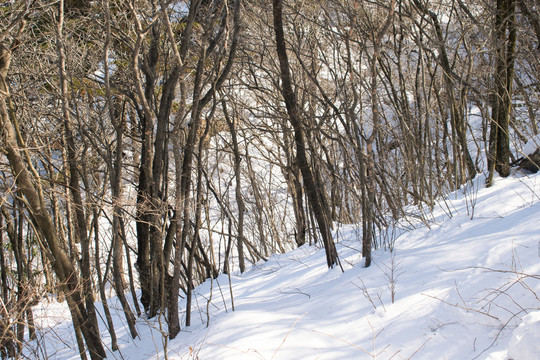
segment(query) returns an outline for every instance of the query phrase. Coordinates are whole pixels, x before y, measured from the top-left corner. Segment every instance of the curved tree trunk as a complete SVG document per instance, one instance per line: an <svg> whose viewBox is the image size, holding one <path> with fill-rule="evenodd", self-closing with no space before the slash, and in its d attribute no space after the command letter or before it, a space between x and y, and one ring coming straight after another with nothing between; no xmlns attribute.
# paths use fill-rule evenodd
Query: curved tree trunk
<svg viewBox="0 0 540 360"><path fill-rule="evenodd" d="M298 108L296 97L293 90L284 34L282 17L283 7L282 0L273 0L273 20L276 43L276 49L280 64L282 87L281 91L285 102L290 122L293 128L297 155L298 164L302 174L306 193L318 224L325 249L328 267L332 267L339 263L338 255L332 238L331 229L331 219L328 218L329 211L323 207L323 202L322 195L318 192L323 190L317 186L307 158L305 137L300 112Z"/></svg>
<svg viewBox="0 0 540 360"><path fill-rule="evenodd" d="M105 357L105 351L101 341L98 329L95 327L88 310L85 306L85 301L82 292L82 285L74 265L62 246L58 236L58 230L47 211L45 199L42 192L39 175L33 167L19 131L15 110L11 103L6 78L10 63L11 53L9 49L2 45L0 49L0 128L2 140L2 146L17 184L26 200L26 206L36 227L41 231L47 243L53 259L53 267L57 276L63 287L76 330L81 332L83 336L92 359L101 359ZM79 342L81 357L86 352Z"/></svg>
<svg viewBox="0 0 540 360"><path fill-rule="evenodd" d="M207 54L205 44L208 40L208 33L203 36L201 51L195 74L195 79L193 87L193 105L191 109L191 120L188 126L188 135L184 148L181 171L177 176L177 210L177 232L181 229L180 238L176 239L173 273L168 291L168 322L170 339L174 339L180 330L178 311L178 296L180 288L180 282L183 248L187 243L187 238L191 225L190 192L192 181L191 177L193 168L194 149L197 142L197 135L201 122L201 113L203 108L214 98L216 93L229 75L234 61L239 41L241 0L235 0L233 19L234 24L230 48L227 60L219 76L211 85L210 89L202 96L203 71ZM196 16L200 2L191 2L190 16ZM182 53L176 53L177 63L182 64ZM192 251L197 247L194 241ZM197 234L193 234L195 240Z"/></svg>
<svg viewBox="0 0 540 360"><path fill-rule="evenodd" d="M467 127L462 105L461 105L457 98L459 92L455 90L453 75L453 69L451 68L450 61L447 54L442 30L437 15L418 0L414 0L416 7L429 18L434 28L440 53L440 61L443 71L444 82L447 94L450 104L450 120L453 136L452 142L457 158L453 161L460 162L460 166L455 175L459 184L476 177L476 167L469 152L467 142ZM462 174L461 178L458 173Z"/></svg>

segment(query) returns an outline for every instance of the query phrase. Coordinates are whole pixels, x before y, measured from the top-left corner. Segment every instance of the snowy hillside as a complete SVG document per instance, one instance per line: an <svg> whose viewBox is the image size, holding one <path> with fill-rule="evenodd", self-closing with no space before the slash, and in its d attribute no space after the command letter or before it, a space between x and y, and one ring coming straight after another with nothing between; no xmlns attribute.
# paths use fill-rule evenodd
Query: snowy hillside
<svg viewBox="0 0 540 360"><path fill-rule="evenodd" d="M305 246L285 254L273 256L268 262L258 264L241 276L232 275L230 281L225 274L213 281L208 281L196 289L194 326L184 328L177 338L166 345L168 359L494 359L535 359L540 352L540 220L540 177L519 175L506 179L497 179L495 186L486 190L483 177L479 177L474 184L453 194L436 206L427 225L421 222L403 224L394 232L395 248L393 252L381 249L374 252L374 265L364 269L361 258L360 230L353 227L338 227L335 232L344 272L337 268L327 271L324 251L316 246ZM40 334L44 336L37 351L52 358L65 359L78 358L75 339L68 324L69 314L64 304L41 304ZM120 352L109 352L109 358L140 359L162 359L166 357L158 319L138 320L139 339L131 340L119 314L116 321ZM102 337L107 340L107 333L102 323Z"/></svg>

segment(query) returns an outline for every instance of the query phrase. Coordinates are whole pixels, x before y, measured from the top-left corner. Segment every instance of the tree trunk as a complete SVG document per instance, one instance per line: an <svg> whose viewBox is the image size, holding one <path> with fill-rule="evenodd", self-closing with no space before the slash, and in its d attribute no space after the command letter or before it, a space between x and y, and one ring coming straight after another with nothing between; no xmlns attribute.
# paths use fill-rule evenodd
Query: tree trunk
<svg viewBox="0 0 540 360"><path fill-rule="evenodd" d="M68 92L68 86L66 70L66 64L63 34L64 10L64 1L60 0L57 29L57 48L60 86L61 94L61 103L64 126L65 137L67 148L69 171L69 186L76 218L75 233L76 243L81 243L81 253L82 257L81 264L82 286L82 293L84 298L90 326L99 332L97 317L94 306L93 290L90 266L90 252L88 234L84 209L80 187L80 179L78 167L78 158L71 126L71 119L69 107Z"/></svg>
<svg viewBox="0 0 540 360"><path fill-rule="evenodd" d="M5 69L0 66L0 126L3 148L16 182L26 200L26 206L35 224L42 232L54 260L53 266L58 278L64 288L76 331L81 331L91 356L94 359L104 359L105 351L101 342L99 332L94 326L85 307L83 297L81 293L82 288L74 265L60 243L57 230L46 209L46 205L40 182L41 180L37 172L29 161L30 157L20 135L14 107L10 103L9 91L5 85L6 81L7 69L11 55L8 49L4 48L0 50L0 64L7 65ZM80 348L80 353L84 354L84 348ZM6 102L10 104L8 112L8 106Z"/></svg>
<svg viewBox="0 0 540 360"><path fill-rule="evenodd" d="M292 199L293 210L295 217L296 224L295 237L295 241L298 247L304 245L306 241L306 216L303 204L303 190L301 184L301 176L297 161L291 151L290 138L290 131L285 124L282 124L283 136L283 149L287 162L287 168L283 170L284 175L287 182L288 189Z"/></svg>
<svg viewBox="0 0 540 360"><path fill-rule="evenodd" d="M328 217L329 211L323 208L323 201L320 193L318 192L323 190L317 187L307 159L305 137L301 117L292 85L283 27L282 12L282 0L273 0L273 20L276 44L276 49L280 65L282 86L281 90L286 106L290 122L293 128L298 162L304 182L305 189L310 204L318 224L320 233L324 244L328 268L339 263L338 255L332 238L331 229L331 221Z"/></svg>
<svg viewBox="0 0 540 360"><path fill-rule="evenodd" d="M115 332L114 325L108 304L105 289L105 283L106 279L102 276L100 256L99 235L99 212L97 208L94 208L93 213L94 218L93 221L94 230L95 248L96 270L98 282L98 288L107 323L109 334L111 338L111 349L114 351L118 350L117 337ZM106 274L109 262L107 261L106 270Z"/></svg>
<svg viewBox="0 0 540 360"><path fill-rule="evenodd" d="M225 80L229 76L236 53L239 40L240 26L240 16L241 0L235 0L233 19L234 24L231 43L228 58L218 78L212 83L210 88L203 97L202 90L203 72L207 55L206 46L209 34L205 33L201 41L202 45L196 70L193 88L193 105L191 111L191 120L188 126L188 134L184 147L180 180L180 187L176 189L177 193L177 220L182 222L181 230L181 237L176 239L175 254L173 265L173 274L169 291L169 302L168 306L169 312L169 339L174 339L180 330L178 315L178 295L180 287L180 275L183 251L180 247L186 245L188 233L191 226L190 192L192 180L192 174L194 151L197 140L197 133L200 126L202 109L213 99ZM200 2L191 2L190 7L190 20L194 21ZM183 54L177 54L177 61L181 63Z"/></svg>
<svg viewBox="0 0 540 360"><path fill-rule="evenodd" d="M459 183L463 183L465 180L472 179L476 176L476 167L473 162L469 152L467 143L466 122L462 107L456 98L458 95L454 87L453 72L446 50L443 34L437 15L418 0L413 0L418 9L430 18L435 30L440 54L440 61L443 71L444 82L450 106L450 117L453 135L452 141L457 157L454 161L460 163L461 169L457 170L455 175ZM463 175L459 176L460 171ZM465 171L467 175L464 175Z"/></svg>
<svg viewBox="0 0 540 360"><path fill-rule="evenodd" d="M229 127L229 130L231 135L234 158L234 169L236 185L235 196L237 204L238 212L237 244L237 248L239 260L239 266L242 274L245 270L244 253L243 249L244 237L244 218L245 206L241 189L241 157L239 151L237 135L234 119L229 116L226 103L224 99L222 99L222 106L225 118Z"/></svg>
<svg viewBox="0 0 540 360"><path fill-rule="evenodd" d="M7 281L7 276L8 270L3 250L4 248L3 239L4 241L4 225L3 206L0 212L0 270L1 292L1 297L4 303L4 304L8 304L9 290Z"/></svg>
<svg viewBox="0 0 540 360"><path fill-rule="evenodd" d="M495 85L492 112L492 117L490 129L488 162L489 176L488 174L487 186L492 186L494 171L498 172L500 176L507 177L510 173L509 127L514 69L515 49L517 38L517 32L515 18L515 0L497 0L495 18L495 62L494 85Z"/></svg>

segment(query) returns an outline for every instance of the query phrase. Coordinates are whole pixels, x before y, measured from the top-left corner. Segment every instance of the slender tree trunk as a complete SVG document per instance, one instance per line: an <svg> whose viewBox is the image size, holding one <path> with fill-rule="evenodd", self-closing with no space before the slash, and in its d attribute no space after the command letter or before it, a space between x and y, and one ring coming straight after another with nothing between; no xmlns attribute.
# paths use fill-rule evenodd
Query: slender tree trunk
<svg viewBox="0 0 540 360"><path fill-rule="evenodd" d="M443 34L437 15L418 0L413 0L418 9L431 19L437 38L438 46L440 53L440 60L443 71L444 82L447 94L450 104L450 117L452 130L455 135L453 143L457 157L454 161L459 162L462 169L463 176L459 178L460 169L456 172L455 176L458 177L460 183L467 179L473 179L476 175L476 167L473 162L468 149L467 140L467 129L465 116L457 98L458 94L454 87L453 72L446 50ZM467 175L464 175L465 171Z"/></svg>
<svg viewBox="0 0 540 360"><path fill-rule="evenodd" d="M391 0L389 13L382 28L375 33L373 38L374 50L372 57L370 66L371 74L371 104L373 128L371 135L367 139L366 144L365 171L362 172L365 174L365 185L363 215L363 240L362 253L365 260L365 267L369 267L371 263L371 253L373 245L374 233L376 198L375 197L376 192L375 185L376 183L375 178L376 174L375 167L375 156L374 145L379 136L380 118L378 99L378 81L377 64L379 63L382 38L389 29L394 13L395 0Z"/></svg>
<svg viewBox="0 0 540 360"><path fill-rule="evenodd" d="M24 215L17 205L18 219L16 225L17 225L16 236L12 245L15 255L17 271L17 296L16 315L17 322L16 326L17 342L18 351L22 351L22 345L24 341L25 324L24 317L25 309L28 301L27 297L28 287L27 289L28 284L24 275L25 273L24 267L25 263L24 258L25 258L23 241Z"/></svg>
<svg viewBox="0 0 540 360"><path fill-rule="evenodd" d="M192 174L194 151L197 140L197 133L201 123L201 116L202 110L215 95L225 80L229 76L236 53L239 40L240 26L240 16L241 0L235 0L234 4L233 19L234 25L228 58L218 78L214 81L206 94L202 96L203 71L206 59L206 45L210 34L206 33L201 41L202 45L196 70L193 88L193 104L191 110L191 120L188 125L188 134L184 147L180 180L180 186L177 190L177 216L182 223L181 237L176 239L173 273L169 290L169 302L168 306L169 312L169 338L174 339L180 331L178 315L178 299L183 251L180 247L186 245L188 233L191 226L190 192L192 180ZM198 12L200 1L190 3L191 22ZM181 63L183 52L177 56L177 62ZM168 27L169 37L171 34L170 27ZM182 39L188 41L190 39Z"/></svg>
<svg viewBox="0 0 540 360"><path fill-rule="evenodd" d="M205 46L203 46L201 52L196 72L196 77L193 97L194 101L194 105L192 109L192 117L188 127L188 135L184 149L182 167L181 180L178 197L181 201L177 216L182 219L181 234L181 238L176 240L174 265L172 283L169 295L169 334L170 339L174 339L180 330L177 310L178 304L178 295L180 283L181 257L183 253L180 247L186 245L191 224L190 192L192 179L192 162L194 150L196 143L196 135L201 122L199 105L200 93L200 86L203 65L206 58ZM189 283L190 280L188 275L188 293L191 285Z"/></svg>
<svg viewBox="0 0 540 360"><path fill-rule="evenodd" d="M34 223L42 232L54 260L53 266L59 280L63 287L68 303L76 332L82 333L92 359L104 359L105 353L98 330L94 326L85 307L81 291L81 284L73 263L62 247L58 236L58 232L52 220L47 211L39 176L32 164L26 147L22 141L20 134L14 108L11 103L7 87L1 86L6 84L6 76L9 65L10 51L4 48L0 50L0 64L7 64L6 69L0 68L0 126L3 148L16 182L26 200L26 207L31 215ZM85 353L84 345L78 342L81 356ZM9 111L6 103L9 103Z"/></svg>
<svg viewBox="0 0 540 360"><path fill-rule="evenodd" d="M13 295L9 298L7 292L0 303L0 330L0 351L5 352L10 357L16 357L20 349L16 335L12 329L16 327L12 319L17 317L13 313L13 305L10 306L10 299L13 304ZM10 216L6 208L2 205L1 207L2 217L6 219L5 228L14 253L17 268L19 267L18 262L17 245L16 223L15 219ZM8 287L7 280L4 286ZM3 247L1 252L4 253Z"/></svg>
<svg viewBox="0 0 540 360"><path fill-rule="evenodd" d="M244 237L244 218L245 206L242 194L241 169L241 162L242 160L239 151L237 135L234 119L231 119L227 110L226 100L222 99L222 106L225 118L227 122L231 136L234 158L234 169L236 185L235 194L238 210L237 246L239 261L239 267L242 274L245 270L244 253L243 249Z"/></svg>
<svg viewBox="0 0 540 360"><path fill-rule="evenodd" d="M0 270L1 292L1 297L4 304L8 304L9 292L7 275L8 271L6 261L4 254L4 233L3 228L4 230L4 225L3 206L0 212Z"/></svg>
<svg viewBox="0 0 540 360"><path fill-rule="evenodd" d="M120 220L121 237L125 252L125 257L128 269L129 286L130 288L132 299L137 315L137 316L141 316L141 312L137 298L134 279L133 274L132 264L130 256L130 248L127 242L127 238L123 219L121 217Z"/></svg>
<svg viewBox="0 0 540 360"><path fill-rule="evenodd" d="M195 213L195 225L192 233L191 234L191 242L189 252L187 274L186 314L186 326L191 326L191 315L192 295L195 283L194 284L193 270L195 255L198 249L199 236L199 232L201 220L202 202L202 155L205 139L209 132L209 125L214 113L216 104L215 101L210 115L206 119L206 127L203 134L199 140L198 148L197 169L197 173ZM183 232L190 231L184 227Z"/></svg>
<svg viewBox="0 0 540 360"><path fill-rule="evenodd" d="M66 70L66 63L63 33L64 11L64 1L60 0L59 7L57 30L57 47L62 112L64 123L65 138L66 142L69 168L69 180L70 190L74 208L76 221L76 238L81 245L81 251L82 259L81 263L82 283L82 290L88 316L89 325L99 334L99 327L94 306L94 294L91 275L90 264L90 252L88 234L81 192L79 170L77 166L78 160L73 133L71 126L71 117L69 108L68 91L68 84Z"/></svg>
<svg viewBox="0 0 540 360"><path fill-rule="evenodd" d="M283 150L287 159L287 167L284 172L290 194L292 198L293 210L296 222L295 239L297 246L299 247L305 244L306 240L306 217L303 202L303 190L301 184L301 176L297 161L291 152L290 137L290 131L285 124L282 124L283 134L283 144L284 142Z"/></svg>
<svg viewBox="0 0 540 360"><path fill-rule="evenodd" d="M135 325L135 317L125 296L126 285L124 279L123 256L123 244L125 240L122 227L122 208L121 204L122 188L122 175L124 144L123 142L124 130L125 125L123 112L117 98L113 98L110 85L109 56L109 49L111 38L111 29L110 8L108 0L104 0L103 9L104 7L106 35L103 54L105 91L107 100L107 107L111 123L113 124L116 135L116 152L114 158L110 160L110 171L111 191L113 206L112 235L113 259L113 273L115 290L122 307L132 338L134 338L138 335ZM137 305L137 298L133 300Z"/></svg>
<svg viewBox="0 0 540 360"><path fill-rule="evenodd" d="M268 256L268 248L267 243L268 243L264 225L265 225L264 216L264 209L262 196L259 187L253 168L251 159L248 154L246 149L245 157L245 161L248 169L248 174L253 195L255 203L256 210L254 215L255 217L255 221L257 225L257 229L259 233L259 241L263 249L265 256ZM282 252L284 252L284 249L280 248L278 249Z"/></svg>
<svg viewBox="0 0 540 360"><path fill-rule="evenodd" d="M328 268L339 263L338 255L332 238L331 229L331 222L327 215L329 211L323 208L323 201L319 192L323 190L317 187L307 158L305 137L300 113L292 86L291 76L290 72L283 27L282 13L283 7L282 0L273 0L273 20L276 43L276 49L280 64L282 87L281 91L285 102L290 122L294 130L294 135L298 162L302 175L306 192L312 209L318 224L325 249Z"/></svg>
<svg viewBox="0 0 540 360"><path fill-rule="evenodd" d="M93 214L94 218L93 221L95 246L96 271L98 282L98 288L107 323L108 329L109 334L111 338L111 349L114 351L118 350L117 337L115 331L114 325L108 304L105 289L105 280L102 275L100 258L99 229L99 213L98 209L94 206Z"/></svg>
<svg viewBox="0 0 540 360"><path fill-rule="evenodd" d="M489 173L487 182L487 186L492 186L494 171L498 172L500 176L507 177L510 173L509 127L514 69L515 49L517 38L517 33L515 17L515 0L497 0L496 4L495 23L495 66L494 81L495 87L490 130L488 162Z"/></svg>

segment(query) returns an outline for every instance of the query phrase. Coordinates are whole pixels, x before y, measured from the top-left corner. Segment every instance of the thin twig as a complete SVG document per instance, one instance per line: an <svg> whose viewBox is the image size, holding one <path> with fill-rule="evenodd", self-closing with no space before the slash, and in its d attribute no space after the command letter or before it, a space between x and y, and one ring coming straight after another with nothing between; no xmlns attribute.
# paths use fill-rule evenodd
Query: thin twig
<svg viewBox="0 0 540 360"><path fill-rule="evenodd" d="M306 312L296 319L292 326L290 327L288 332L281 343L272 355L271 360L273 360L278 352L285 342L296 324L299 320L307 314L307 312Z"/></svg>
<svg viewBox="0 0 540 360"><path fill-rule="evenodd" d="M457 304L453 304L434 296L428 294L422 293L422 295L435 299L451 306L463 309L469 311L477 312L478 313L487 316L496 320L499 321L500 319L488 313L475 309L466 306L462 306Z"/></svg>

